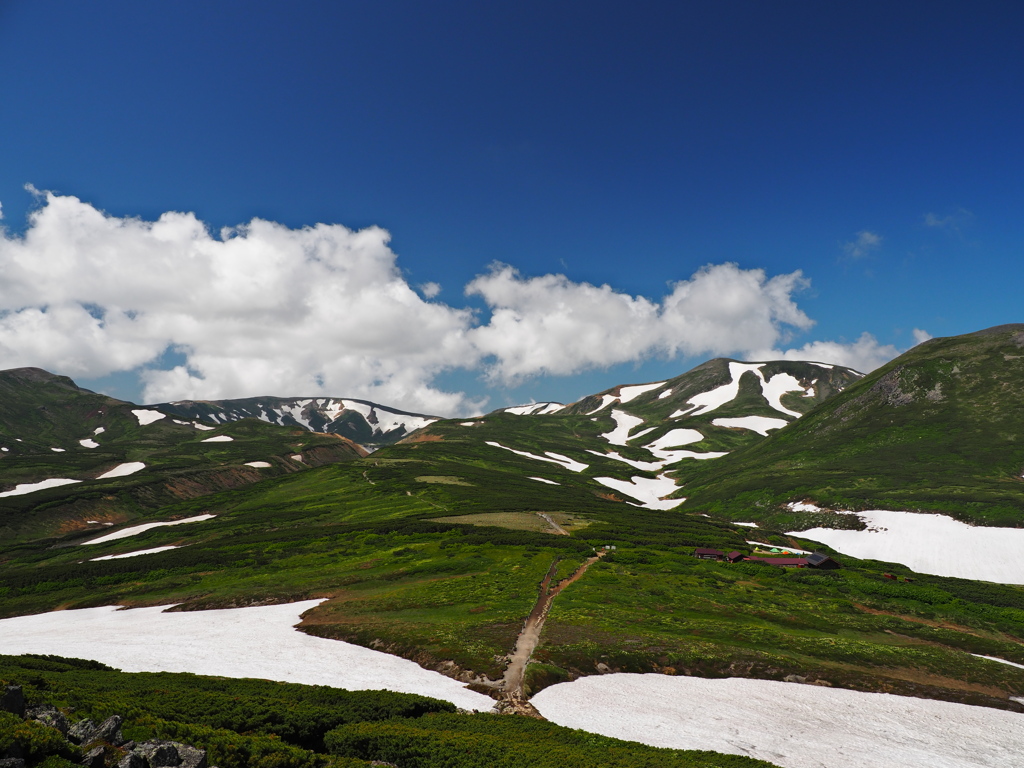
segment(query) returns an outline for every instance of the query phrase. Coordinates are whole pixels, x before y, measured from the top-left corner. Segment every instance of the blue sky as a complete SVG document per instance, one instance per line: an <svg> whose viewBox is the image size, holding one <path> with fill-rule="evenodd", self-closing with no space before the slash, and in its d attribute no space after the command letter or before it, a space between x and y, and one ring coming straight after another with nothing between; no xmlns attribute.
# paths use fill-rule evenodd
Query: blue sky
<svg viewBox="0 0 1024 768"><path fill-rule="evenodd" d="M320 393L367 397L413 408L463 412L534 399L568 400L615 384L673 376L709 357L778 350L871 365L929 335L953 335L1021 319L1018 281L1024 237L1021 209L1024 173L1024 7L1012 2L416 3L77 3L0 1L0 194L6 230L0 255L0 366L37 364L125 398ZM105 231L158 220L167 211L193 213L212 235L260 218L283 225L264 240L243 231L253 251L232 264L267 291L297 275L277 305L208 318L203 308L246 291L225 277L216 291L183 303L176 275L216 267L219 251L178 227L167 250ZM312 246L297 232L319 223L386 229L391 241L366 245L374 274L292 268ZM708 264L738 268L694 283L729 302L765 303L753 316L694 301L671 323L663 299ZM354 327L325 304L289 326L316 287L328 286L362 318ZM620 333L623 320L601 302L622 307L656 343ZM419 296L378 311L369 296L395 296L405 286ZM409 356L409 327L416 330L434 352ZM754 294L732 292L753 270L764 271ZM186 240L212 261L197 267L182 256ZM252 341L288 327L261 358ZM72 311L84 311L98 323L85 339ZM182 260L166 276L148 260ZM315 323L336 323L337 333L325 341ZM552 302L563 302L569 319L550 316ZM333 248L356 247L336 230ZM285 262L266 255L281 239ZM496 262L517 270L517 278L493 270ZM150 295L147 274L167 290ZM769 284L799 270L804 280ZM753 342L735 340L745 322ZM107 223L83 224L92 210ZM537 280L564 275L561 286ZM610 287L597 297L585 285Z"/></svg>

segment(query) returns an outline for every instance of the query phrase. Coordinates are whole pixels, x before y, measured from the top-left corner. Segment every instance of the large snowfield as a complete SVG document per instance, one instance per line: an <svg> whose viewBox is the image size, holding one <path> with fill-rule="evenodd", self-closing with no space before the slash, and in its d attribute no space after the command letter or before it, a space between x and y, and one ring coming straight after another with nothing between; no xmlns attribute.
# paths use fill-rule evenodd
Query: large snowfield
<svg viewBox="0 0 1024 768"><path fill-rule="evenodd" d="M167 605L119 611L116 606L60 611L0 620L0 654L50 654L96 660L127 672L154 671L182 672L238 678L249 677L360 690L382 689L425 695L449 701L462 708L489 711L495 702L487 696L470 691L459 682L395 656L338 641L314 637L293 629L302 614L319 604L321 599L288 604L232 609L166 613Z"/></svg>
<svg viewBox="0 0 1024 768"><path fill-rule="evenodd" d="M859 531L816 528L790 534L826 544L839 552L863 559L872 559L903 564L921 573L1013 584L1024 584L1024 529L972 526L947 516L882 510L855 512L867 525L867 529ZM800 507L815 509L812 504Z"/></svg>
<svg viewBox="0 0 1024 768"><path fill-rule="evenodd" d="M986 708L938 701L781 682L738 678L709 679L648 674L610 674L556 685L539 692L531 701L547 719L561 725L660 747L712 750L755 757L788 768L1007 768L1021 765L1024 754L1024 715Z"/></svg>

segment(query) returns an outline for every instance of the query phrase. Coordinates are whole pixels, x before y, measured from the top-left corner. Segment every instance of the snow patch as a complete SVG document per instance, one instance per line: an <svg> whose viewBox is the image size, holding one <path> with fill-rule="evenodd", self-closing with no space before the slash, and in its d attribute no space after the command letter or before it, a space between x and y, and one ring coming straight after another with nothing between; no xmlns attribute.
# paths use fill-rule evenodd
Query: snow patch
<svg viewBox="0 0 1024 768"><path fill-rule="evenodd" d="M118 611L117 606L61 611L0 620L0 654L39 653L93 659L129 672L181 672L237 678L249 677L358 690L385 689L445 699L464 709L490 710L494 702L489 697L466 689L462 683L395 656L338 641L310 636L294 629L303 612L311 610L323 600L311 600L289 604L203 611L165 612L166 605Z"/></svg>
<svg viewBox="0 0 1024 768"><path fill-rule="evenodd" d="M141 462L130 462L123 463L112 469L98 476L96 480L109 479L131 475L140 471L146 467L145 463Z"/></svg>
<svg viewBox="0 0 1024 768"><path fill-rule="evenodd" d="M563 455L548 451L545 456L539 456L535 454L506 447L496 442L486 440L486 444L494 447L498 447L524 457L536 460L557 464L565 468L575 472L579 472L588 467L589 465L576 461Z"/></svg>
<svg viewBox="0 0 1024 768"><path fill-rule="evenodd" d="M587 452L600 457L614 460L628 465L636 469L644 471L656 471L660 470L665 466L666 462L662 461L647 462L643 461L628 459L622 456L617 452L611 451L603 453L589 448Z"/></svg>
<svg viewBox="0 0 1024 768"><path fill-rule="evenodd" d="M86 448L94 449L99 447L98 443L90 438L79 440L80 445Z"/></svg>
<svg viewBox="0 0 1024 768"><path fill-rule="evenodd" d="M149 409L134 409L130 412L135 415L139 422L140 426L144 426L153 423L166 417L166 415L158 411Z"/></svg>
<svg viewBox="0 0 1024 768"><path fill-rule="evenodd" d="M101 434L106 431L104 427L98 427L94 430L93 435L97 435Z"/></svg>
<svg viewBox="0 0 1024 768"><path fill-rule="evenodd" d="M5 497L23 495L37 491L81 482L80 480L61 478L51 478L36 483L18 484L13 490L0 492L0 497Z"/></svg>
<svg viewBox="0 0 1024 768"><path fill-rule="evenodd" d="M54 452L66 452L65 449L53 447L49 449Z"/></svg>
<svg viewBox="0 0 1024 768"><path fill-rule="evenodd" d="M767 436L769 430L779 429L790 423L785 420L776 418L752 415L752 416L729 418L717 418L712 421L713 425L722 427L746 429L757 432L763 436Z"/></svg>
<svg viewBox="0 0 1024 768"><path fill-rule="evenodd" d="M304 457L300 454L294 454L290 456L293 460L304 463Z"/></svg>
<svg viewBox="0 0 1024 768"><path fill-rule="evenodd" d="M622 405L634 399L643 393L657 389L667 383L663 381L655 383L638 385L622 386L619 389L619 400Z"/></svg>
<svg viewBox="0 0 1024 768"><path fill-rule="evenodd" d="M798 379L788 373L780 373L766 381L761 377L762 393L772 408L789 415L799 418L802 414L784 407L781 403L781 396L788 392L802 392L804 388Z"/></svg>
<svg viewBox="0 0 1024 768"><path fill-rule="evenodd" d="M1024 584L1024 562L1019 555L1024 549L1024 529L972 526L947 516L883 510L872 510L854 513L868 525L866 530L840 530L816 528L788 534L821 542L840 552L859 558L901 563L920 573L1013 584Z"/></svg>
<svg viewBox="0 0 1024 768"><path fill-rule="evenodd" d="M823 509L814 504L809 502L791 502L791 503L784 505L793 511L802 512L819 512Z"/></svg>
<svg viewBox="0 0 1024 768"><path fill-rule="evenodd" d="M674 389L670 388L665 390L658 395L658 399L664 399L668 397L672 394L673 390Z"/></svg>
<svg viewBox="0 0 1024 768"><path fill-rule="evenodd" d="M612 403L618 401L618 396L607 394L602 396L602 402L598 407L583 415L590 415L604 409L605 408Z"/></svg>
<svg viewBox="0 0 1024 768"><path fill-rule="evenodd" d="M1024 752L1024 715L950 702L772 681L736 678L718 679L650 674L607 674L550 686L533 697L530 702L548 719L556 724L659 747L707 750L751 756L787 768L863 768L869 766L916 768L926 765L947 768L992 768L1014 764Z"/></svg>
<svg viewBox="0 0 1024 768"><path fill-rule="evenodd" d="M149 523L122 529L88 541L80 542L80 545L89 545L103 543L133 536L158 527L171 526L207 520L217 516L210 514L204 514L188 518L171 521Z"/></svg>
<svg viewBox="0 0 1024 768"><path fill-rule="evenodd" d="M698 410L694 411L692 415L700 415L711 411L732 400L737 396L741 377L746 371L754 371L763 380L760 369L765 363L753 364L730 362L729 367L731 379L728 383L711 390L696 395L687 401L691 405L698 406Z"/></svg>
<svg viewBox="0 0 1024 768"><path fill-rule="evenodd" d="M561 484L544 478L538 477L531 477L533 476L527 478L540 482L553 485L559 485Z"/></svg>
<svg viewBox="0 0 1024 768"><path fill-rule="evenodd" d="M272 466L269 462L263 461L254 461L250 462L246 462L245 465L256 468L271 468Z"/></svg>
<svg viewBox="0 0 1024 768"><path fill-rule="evenodd" d="M127 558L165 551L175 549L180 547L174 545L170 545L135 551L121 554L102 556L90 559L90 561L98 561Z"/></svg>
<svg viewBox="0 0 1024 768"><path fill-rule="evenodd" d="M611 413L612 418L616 424L616 428L610 432L600 435L605 439L612 444L625 446L629 437L629 432L637 426L643 423L644 419L632 415L617 409L613 409Z"/></svg>
<svg viewBox="0 0 1024 768"><path fill-rule="evenodd" d="M214 427L202 424L198 422L193 422L193 426L198 430L205 431L212 431L216 428Z"/></svg>
<svg viewBox="0 0 1024 768"><path fill-rule="evenodd" d="M562 403L546 402L541 402L509 407L502 409L502 412L517 415L544 415L556 412L564 407Z"/></svg>
<svg viewBox="0 0 1024 768"><path fill-rule="evenodd" d="M219 435L213 437L201 440L200 442L206 443L219 442L230 442L234 440L231 436L225 435Z"/></svg>
<svg viewBox="0 0 1024 768"><path fill-rule="evenodd" d="M750 527L759 527L757 523L751 522L741 522L733 521L733 524L741 526Z"/></svg>
<svg viewBox="0 0 1024 768"><path fill-rule="evenodd" d="M675 507L684 502L686 498L668 499L662 498L674 492L677 487L674 480L663 474L654 479L637 476L633 476L630 481L625 481L607 477L594 477L595 481L610 488L639 501L643 507L651 509L667 510Z"/></svg>

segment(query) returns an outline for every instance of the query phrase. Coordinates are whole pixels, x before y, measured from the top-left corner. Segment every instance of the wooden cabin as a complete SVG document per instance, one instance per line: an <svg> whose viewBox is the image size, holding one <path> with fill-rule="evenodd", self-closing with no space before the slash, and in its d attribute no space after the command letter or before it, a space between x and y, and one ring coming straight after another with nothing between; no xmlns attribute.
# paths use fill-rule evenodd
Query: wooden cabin
<svg viewBox="0 0 1024 768"><path fill-rule="evenodd" d="M701 559L721 561L726 557L725 553L717 549L705 548L696 548L694 552L694 557Z"/></svg>

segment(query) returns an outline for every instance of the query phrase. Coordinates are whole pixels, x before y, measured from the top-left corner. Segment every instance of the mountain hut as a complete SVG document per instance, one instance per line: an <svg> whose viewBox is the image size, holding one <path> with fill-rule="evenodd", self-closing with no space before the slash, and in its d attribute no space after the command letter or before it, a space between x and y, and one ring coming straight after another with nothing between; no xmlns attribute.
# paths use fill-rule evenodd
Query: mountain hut
<svg viewBox="0 0 1024 768"><path fill-rule="evenodd" d="M694 552L694 557L701 559L722 561L726 557L725 553L717 549L705 548L696 548Z"/></svg>

